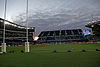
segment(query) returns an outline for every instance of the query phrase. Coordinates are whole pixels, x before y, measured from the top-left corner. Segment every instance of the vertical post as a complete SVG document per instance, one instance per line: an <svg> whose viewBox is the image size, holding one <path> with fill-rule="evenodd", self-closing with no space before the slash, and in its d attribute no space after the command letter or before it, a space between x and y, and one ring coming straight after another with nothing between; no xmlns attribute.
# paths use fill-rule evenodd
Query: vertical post
<svg viewBox="0 0 100 67"><path fill-rule="evenodd" d="M27 4L26 13L26 18L27 30L26 28L27 34L26 33L27 38L27 43L28 41L28 0L27 0Z"/></svg>
<svg viewBox="0 0 100 67"><path fill-rule="evenodd" d="M61 39L62 38L61 33L61 28L60 30L60 36L59 34L60 38L59 36L60 40L60 44L62 44Z"/></svg>
<svg viewBox="0 0 100 67"><path fill-rule="evenodd" d="M29 52L29 48L28 35L28 0L27 1L26 5L27 3L26 10L26 37L25 48L25 52Z"/></svg>
<svg viewBox="0 0 100 67"><path fill-rule="evenodd" d="M5 26L6 14L7 2L7 0L5 0L5 4L4 11L4 27L3 34L3 38L2 49L1 49L3 53L6 53L6 49L5 36Z"/></svg>

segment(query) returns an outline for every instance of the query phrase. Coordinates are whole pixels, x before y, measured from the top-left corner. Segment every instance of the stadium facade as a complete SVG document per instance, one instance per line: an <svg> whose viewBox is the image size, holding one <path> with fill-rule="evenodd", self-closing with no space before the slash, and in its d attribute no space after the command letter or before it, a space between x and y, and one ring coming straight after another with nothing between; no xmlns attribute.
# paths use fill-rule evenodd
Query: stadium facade
<svg viewBox="0 0 100 67"><path fill-rule="evenodd" d="M86 25L86 27L91 28L93 33L93 37L95 41L99 41L100 43L100 21L94 21Z"/></svg>
<svg viewBox="0 0 100 67"><path fill-rule="evenodd" d="M5 40L7 45L24 45L26 41L26 27L24 26L19 25L11 22L7 20L5 20ZM0 18L0 46L3 41L3 35L4 23L4 19ZM27 29L29 30L28 31L29 37L28 35L29 41L32 45L33 41L33 34L35 31L35 27L31 27Z"/></svg>
<svg viewBox="0 0 100 67"><path fill-rule="evenodd" d="M83 31L80 29L73 29L71 30L63 30L49 31L42 31L39 35L39 39L36 41L39 43L48 43L55 44L66 43L79 42L84 42L88 41L84 36Z"/></svg>

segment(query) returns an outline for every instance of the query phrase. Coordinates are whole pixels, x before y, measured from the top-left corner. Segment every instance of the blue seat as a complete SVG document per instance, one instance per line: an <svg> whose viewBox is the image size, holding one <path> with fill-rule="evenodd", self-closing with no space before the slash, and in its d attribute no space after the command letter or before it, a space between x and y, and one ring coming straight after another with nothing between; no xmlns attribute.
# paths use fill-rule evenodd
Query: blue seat
<svg viewBox="0 0 100 67"><path fill-rule="evenodd" d="M68 52L71 52L71 50L68 50Z"/></svg>
<svg viewBox="0 0 100 67"><path fill-rule="evenodd" d="M86 52L86 50L84 49L81 51Z"/></svg>
<svg viewBox="0 0 100 67"><path fill-rule="evenodd" d="M100 49L96 49L96 51L100 51Z"/></svg>
<svg viewBox="0 0 100 67"><path fill-rule="evenodd" d="M56 50L52 51L55 52L56 52Z"/></svg>

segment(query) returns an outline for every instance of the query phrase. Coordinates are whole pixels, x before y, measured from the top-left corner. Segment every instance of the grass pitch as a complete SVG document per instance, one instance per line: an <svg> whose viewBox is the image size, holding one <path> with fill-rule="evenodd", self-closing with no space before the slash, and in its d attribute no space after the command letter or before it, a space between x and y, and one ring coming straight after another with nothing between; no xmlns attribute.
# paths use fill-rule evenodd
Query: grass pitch
<svg viewBox="0 0 100 67"><path fill-rule="evenodd" d="M24 50L24 46L18 47L7 47L7 53L5 54L0 54L0 67L100 67L100 51L96 51L96 49L100 49L100 44L63 44L59 45L31 45L30 48L30 53L22 53L19 51ZM8 51L13 50L14 50L14 53L11 53ZM87 52L82 52L82 49L85 49L86 51ZM67 52L67 50L71 50L73 52ZM55 53L52 51L54 50L58 51Z"/></svg>

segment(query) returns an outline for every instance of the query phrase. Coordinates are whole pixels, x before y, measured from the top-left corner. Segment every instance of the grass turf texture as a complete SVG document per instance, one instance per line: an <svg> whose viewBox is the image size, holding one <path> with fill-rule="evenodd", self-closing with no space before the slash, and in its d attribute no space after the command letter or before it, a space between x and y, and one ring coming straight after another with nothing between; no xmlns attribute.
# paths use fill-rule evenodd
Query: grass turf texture
<svg viewBox="0 0 100 67"><path fill-rule="evenodd" d="M59 45L31 45L30 48L31 52L29 53L22 53L19 51L24 50L24 46L18 47L7 47L7 53L5 54L1 54L0 57L0 67L100 67L100 51L96 51L96 49L100 49L100 44L63 44ZM10 50L14 50L14 53L9 53ZM86 51L87 52L82 52L82 49L85 49ZM67 50L71 50L73 52L67 52ZM53 52L53 50L55 50L58 52Z"/></svg>

